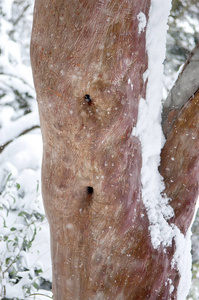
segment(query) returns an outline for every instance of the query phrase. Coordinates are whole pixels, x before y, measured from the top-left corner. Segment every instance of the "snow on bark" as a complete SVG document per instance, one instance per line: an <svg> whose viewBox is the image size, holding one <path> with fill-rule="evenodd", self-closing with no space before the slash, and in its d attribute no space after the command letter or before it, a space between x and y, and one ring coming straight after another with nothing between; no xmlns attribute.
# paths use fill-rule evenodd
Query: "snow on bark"
<svg viewBox="0 0 199 300"><path fill-rule="evenodd" d="M147 25L146 38L146 43L148 55L148 70L147 74L148 78L146 100L142 98L140 101L139 108L138 122L136 127L133 131L133 135L139 136L142 144L142 195L147 211L150 223L150 228L153 247L158 248L162 243L164 247L172 245L173 234L173 230L166 220L170 219L173 215L173 210L169 204L169 200L160 194L164 189L164 185L161 177L158 171L158 166L160 163L160 152L163 145L164 139L161 127L161 103L163 83L163 62L165 55L166 29L167 29L166 25L169 12L170 11L171 1L160 1L152 0L149 15L149 20Z"/></svg>
<svg viewBox="0 0 199 300"><path fill-rule="evenodd" d="M139 35L143 30L144 32L147 22L147 20L145 14L142 12L140 12L137 16L138 22L139 20L139 26L138 24L139 30Z"/></svg>

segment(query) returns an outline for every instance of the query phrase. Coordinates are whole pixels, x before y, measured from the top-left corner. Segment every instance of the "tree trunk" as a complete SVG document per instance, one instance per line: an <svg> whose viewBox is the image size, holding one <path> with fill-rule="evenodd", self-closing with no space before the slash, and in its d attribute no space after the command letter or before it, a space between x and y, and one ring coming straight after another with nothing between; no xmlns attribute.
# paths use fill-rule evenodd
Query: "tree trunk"
<svg viewBox="0 0 199 300"><path fill-rule="evenodd" d="M53 269L53 290L55 300L78 299L170 299L175 299L179 280L178 270L170 266L175 249L175 243L165 251L162 247L154 249L151 243L147 213L141 197L141 145L138 137L132 136L132 128L137 124L139 99L145 98L146 84L143 79L143 73L148 69L145 45L146 31L139 32L139 21L137 17L141 10L148 19L150 1L142 0L127 1L65 0L36 0L35 5L33 30L31 46L31 55L33 72L38 101L44 148L43 156L42 179L43 198L51 232L51 245ZM174 138L185 144L173 130L170 134L162 154L161 172L165 177L166 189L170 197L174 197L172 204L177 213L176 222L183 231L187 231L193 212L193 203L190 207L191 213L184 211L188 221L182 225L184 209L178 207L179 183L172 189L170 182L173 174L178 174L180 166L170 165L170 145L175 146ZM187 173L185 185L189 182L189 175L196 162L195 153L183 168ZM172 152L172 158L182 161L182 157ZM182 200L186 205L192 201L192 193L189 200ZM183 126L180 118L176 126ZM187 144L186 133L186 127L183 134ZM196 168L190 175L196 176ZM188 191L192 185L187 185ZM196 187L193 193L195 198Z"/></svg>

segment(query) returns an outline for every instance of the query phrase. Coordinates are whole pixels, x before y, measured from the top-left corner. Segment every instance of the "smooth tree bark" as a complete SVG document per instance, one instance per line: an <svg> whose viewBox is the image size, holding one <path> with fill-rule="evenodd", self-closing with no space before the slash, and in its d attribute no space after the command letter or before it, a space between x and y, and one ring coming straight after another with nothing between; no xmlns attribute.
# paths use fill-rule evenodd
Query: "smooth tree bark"
<svg viewBox="0 0 199 300"><path fill-rule="evenodd" d="M148 20L150 0L129 0L125 1L113 0L36 0L31 46L31 57L34 80L38 101L44 148L43 155L42 180L43 199L50 226L53 273L53 291L55 300L79 299L175 299L180 276L178 270L172 267L171 263L175 250L175 243L165 251L161 246L157 249L153 249L149 232L149 222L141 194L141 172L142 160L140 139L132 135L132 129L137 123L139 100L146 97L146 83L143 79L143 74L148 68L146 49L146 31L139 32L137 15L142 11ZM172 128L162 153L161 173L165 178L165 187L177 216L171 221L177 224L185 234L191 222L197 193L198 150L195 146L196 140L186 135L191 126L195 138L198 133L196 110L199 102L190 100L177 119L175 124Z"/></svg>
<svg viewBox="0 0 199 300"><path fill-rule="evenodd" d="M173 200L170 203L174 210L175 216L169 221L175 223L184 235L186 233L194 216L195 206L198 196L199 168L199 116L198 118L199 110L199 91L197 91L182 108L178 117L173 124L171 131L168 135L167 140L161 154L161 163L160 170L165 182L165 191L168 197Z"/></svg>
<svg viewBox="0 0 199 300"><path fill-rule="evenodd" d="M162 150L161 159L160 172L164 178L165 186L165 191L168 197L173 200L170 203L173 208L176 216L170 221L175 223L184 235L186 233L192 221L195 210L195 206L199 192L198 181L199 183L199 116L199 80L198 76L199 68L199 43L195 48L186 62L174 86L171 90L165 102L163 110L163 130L167 140Z"/></svg>

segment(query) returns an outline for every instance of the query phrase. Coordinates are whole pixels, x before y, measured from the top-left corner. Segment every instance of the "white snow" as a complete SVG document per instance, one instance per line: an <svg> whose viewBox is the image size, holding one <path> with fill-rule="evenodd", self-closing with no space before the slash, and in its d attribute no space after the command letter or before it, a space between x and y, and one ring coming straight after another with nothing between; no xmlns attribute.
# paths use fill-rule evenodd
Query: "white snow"
<svg viewBox="0 0 199 300"><path fill-rule="evenodd" d="M1 145L5 144L21 134L28 129L30 129L35 126L39 126L39 119L38 112L36 111L31 113L30 113L21 117L14 122L11 122L11 120L13 115L10 116L12 117L8 119L8 115L6 114L2 114L2 119L1 121L4 127L4 131L1 133L0 140L0 145ZM8 111L8 109L6 106L6 111ZM4 109L1 111L4 112Z"/></svg>
<svg viewBox="0 0 199 300"><path fill-rule="evenodd" d="M134 87L132 83L130 78L128 79L128 83L131 87L131 90L133 90L133 86Z"/></svg>
<svg viewBox="0 0 199 300"><path fill-rule="evenodd" d="M181 276L178 288L178 291L177 296L179 300L184 299L185 299L188 294L191 284L191 279L192 275L191 270L191 264L192 262L190 252L191 254L191 242L190 244L191 236L191 225L185 236L184 236L176 226L174 227L175 235L176 251L172 262L174 269L175 267L178 269Z"/></svg>
<svg viewBox="0 0 199 300"><path fill-rule="evenodd" d="M138 21L139 21L138 28L139 30L138 29L139 34L145 30L146 24L146 17L144 13L142 12L140 12L137 16Z"/></svg>

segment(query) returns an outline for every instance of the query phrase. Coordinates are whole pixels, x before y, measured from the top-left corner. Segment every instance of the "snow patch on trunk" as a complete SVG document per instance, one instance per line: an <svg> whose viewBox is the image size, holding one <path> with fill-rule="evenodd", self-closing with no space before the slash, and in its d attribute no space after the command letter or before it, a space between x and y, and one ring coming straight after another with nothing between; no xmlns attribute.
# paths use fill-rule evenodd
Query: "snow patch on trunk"
<svg viewBox="0 0 199 300"><path fill-rule="evenodd" d="M163 61L165 57L166 43L167 20L171 6L171 0L152 0L146 32L146 44L148 55L148 69L144 76L148 79L146 99L140 99L137 127L133 129L133 135L139 136L142 146L142 169L141 173L142 185L142 198L147 211L150 224L149 230L151 235L151 243L156 250L161 245L165 248L172 245L172 240L175 239L176 251L173 260L172 268L176 268L180 271L181 278L178 289L178 299L183 300L188 294L191 282L191 258L190 251L191 247L190 236L190 229L185 237L174 224L169 225L168 221L174 214L172 207L169 204L170 199L163 195L164 185L161 176L158 171L158 167L160 163L160 155L161 149L164 143L164 138L161 126L161 103L163 88Z"/></svg>
<svg viewBox="0 0 199 300"><path fill-rule="evenodd" d="M163 61L165 56L166 34L167 25L166 24L171 5L171 1L156 0L152 0L149 15L149 19L146 31L146 44L148 55L148 69L146 73L148 81L147 88L146 99L140 99L137 125L132 134L139 137L142 145L142 169L141 173L142 177L142 197L147 210L150 223L151 240L154 248L156 249L162 244L164 247L171 246L174 235L173 228L168 224L167 220L174 216L173 208L169 204L169 199L161 194L165 188L161 177L158 171L158 167L160 163L160 152L165 140L162 132L161 123L161 102L163 87Z"/></svg>
<svg viewBox="0 0 199 300"><path fill-rule="evenodd" d="M139 32L138 30L139 34L145 30L146 24L146 17L144 13L142 12L140 12L137 16L138 22L139 20L139 26L138 24L139 28Z"/></svg>

